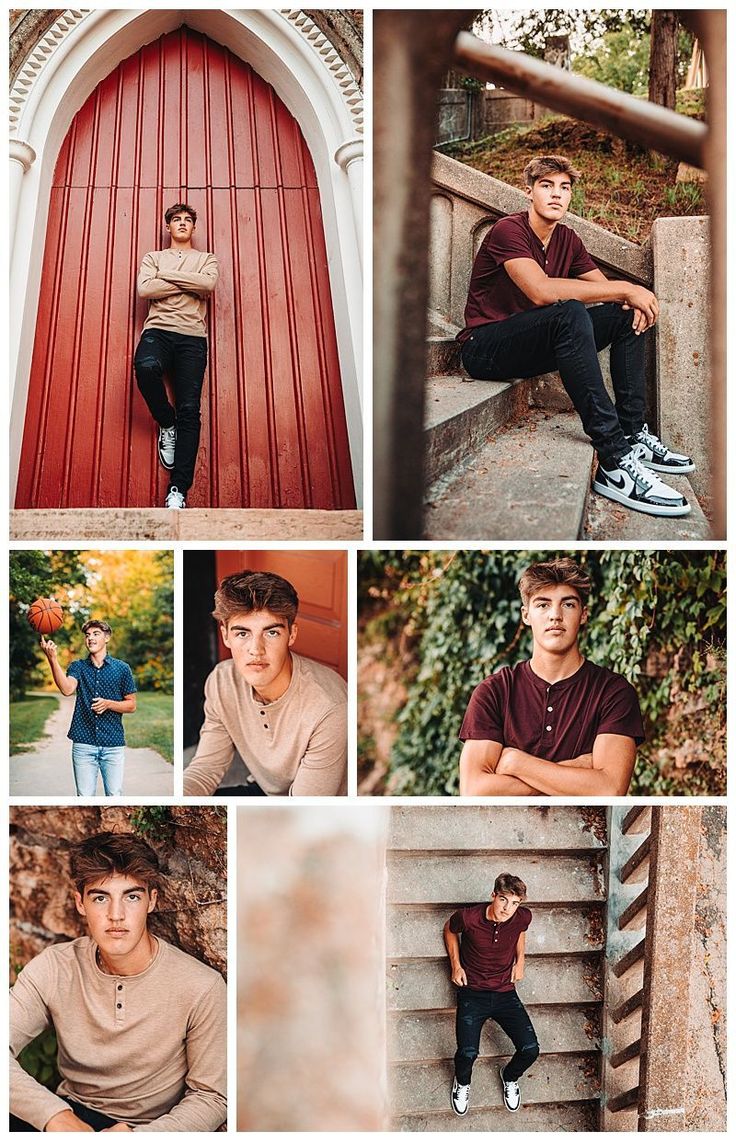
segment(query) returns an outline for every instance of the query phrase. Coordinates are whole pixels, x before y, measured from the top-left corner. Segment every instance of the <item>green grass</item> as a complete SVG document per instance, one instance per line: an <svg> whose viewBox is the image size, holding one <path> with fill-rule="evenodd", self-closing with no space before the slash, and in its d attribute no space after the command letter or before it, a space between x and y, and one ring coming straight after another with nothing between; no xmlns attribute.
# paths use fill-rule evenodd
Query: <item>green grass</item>
<svg viewBox="0 0 736 1143"><path fill-rule="evenodd" d="M47 720L58 707L57 697L50 696L28 696L22 700L9 703L10 735L10 755L17 754L32 749L33 745L44 738L43 728Z"/></svg>
<svg viewBox="0 0 736 1143"><path fill-rule="evenodd" d="M129 747L148 747L157 751L171 764L173 764L173 695L158 692L137 692L137 708L135 714L124 715L124 724L126 741Z"/></svg>

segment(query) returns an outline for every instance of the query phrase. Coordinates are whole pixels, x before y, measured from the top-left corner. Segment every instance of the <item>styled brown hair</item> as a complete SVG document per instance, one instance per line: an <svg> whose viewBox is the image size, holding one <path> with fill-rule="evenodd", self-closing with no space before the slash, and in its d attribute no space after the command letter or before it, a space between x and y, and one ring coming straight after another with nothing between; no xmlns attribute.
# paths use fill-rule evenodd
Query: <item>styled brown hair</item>
<svg viewBox="0 0 736 1143"><path fill-rule="evenodd" d="M525 167L523 173L524 185L531 187L539 179L548 175L561 173L567 175L573 186L581 177L581 172L572 166L569 160L559 155L546 155L531 160Z"/></svg>
<svg viewBox="0 0 736 1143"><path fill-rule="evenodd" d="M526 885L520 878L508 873L502 873L496 879L494 885L494 894L509 893L519 897L523 900L526 899L527 891Z"/></svg>
<svg viewBox="0 0 736 1143"><path fill-rule="evenodd" d="M170 224L172 218L179 213L187 213L191 216L195 227L197 220L197 213L188 203L176 203L167 209L164 216L166 224Z"/></svg>
<svg viewBox="0 0 736 1143"><path fill-rule="evenodd" d="M157 855L147 843L131 833L116 833L106 832L90 836L70 847L71 875L78 892L83 895L85 887L90 882L117 874L122 874L138 878L150 888L160 888L160 867Z"/></svg>
<svg viewBox="0 0 736 1143"><path fill-rule="evenodd" d="M298 595L292 584L282 577L274 573L245 570L223 578L215 594L215 608L212 615L227 628L230 620L238 614L267 610L286 620L290 630L296 617L299 603Z"/></svg>
<svg viewBox="0 0 736 1143"><path fill-rule="evenodd" d="M576 591L584 608L586 606L591 587L590 577L571 558L565 557L532 565L523 572L518 584L523 606L528 607L531 597L543 588L563 583Z"/></svg>
<svg viewBox="0 0 736 1143"><path fill-rule="evenodd" d="M86 634L91 628L97 628L107 635L112 635L112 629L108 623L104 621L95 619L91 619L82 625L82 632Z"/></svg>

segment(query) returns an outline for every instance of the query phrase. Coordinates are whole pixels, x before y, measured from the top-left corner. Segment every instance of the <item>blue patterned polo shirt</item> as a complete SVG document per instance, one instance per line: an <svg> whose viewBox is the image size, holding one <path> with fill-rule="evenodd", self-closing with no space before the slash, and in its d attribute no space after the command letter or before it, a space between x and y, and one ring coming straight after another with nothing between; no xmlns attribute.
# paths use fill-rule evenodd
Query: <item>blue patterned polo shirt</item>
<svg viewBox="0 0 736 1143"><path fill-rule="evenodd" d="M125 746L122 714L109 710L97 716L91 709L91 704L97 697L119 701L138 690L130 666L125 662L106 655L100 667L96 667L89 656L85 660L73 660L66 670L67 676L78 679L75 709L67 737L74 742L98 746Z"/></svg>

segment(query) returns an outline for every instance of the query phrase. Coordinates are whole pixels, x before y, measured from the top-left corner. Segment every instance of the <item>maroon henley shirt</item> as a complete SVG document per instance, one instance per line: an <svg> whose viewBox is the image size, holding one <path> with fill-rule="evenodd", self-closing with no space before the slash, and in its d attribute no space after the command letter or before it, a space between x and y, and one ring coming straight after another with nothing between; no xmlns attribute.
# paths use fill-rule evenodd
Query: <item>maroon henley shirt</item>
<svg viewBox="0 0 736 1143"><path fill-rule="evenodd" d="M549 683L534 673L529 660L500 670L480 683L473 692L460 731L460 740L493 741L525 752L551 762L562 762L592 751L596 737L604 732L633 738L638 745L644 741L644 732L637 694L629 682L621 676L586 659L574 674L556 683Z"/></svg>
<svg viewBox="0 0 736 1143"><path fill-rule="evenodd" d="M532 919L531 910L521 905L507 922L489 921L486 915L488 903L457 909L450 917L449 928L453 933L461 934L460 949L460 960L467 977L468 988L505 992L512 991L515 985L511 977L519 935L529 927Z"/></svg>
<svg viewBox="0 0 736 1143"><path fill-rule="evenodd" d="M475 327L504 320L515 314L538 308L511 279L505 269L505 262L514 259L523 258L535 260L549 278L574 278L598 268L579 237L571 228L560 223L555 226L546 251L529 224L528 212L524 211L506 216L495 223L482 242L473 264L465 313L465 327L458 335L457 340L463 342Z"/></svg>

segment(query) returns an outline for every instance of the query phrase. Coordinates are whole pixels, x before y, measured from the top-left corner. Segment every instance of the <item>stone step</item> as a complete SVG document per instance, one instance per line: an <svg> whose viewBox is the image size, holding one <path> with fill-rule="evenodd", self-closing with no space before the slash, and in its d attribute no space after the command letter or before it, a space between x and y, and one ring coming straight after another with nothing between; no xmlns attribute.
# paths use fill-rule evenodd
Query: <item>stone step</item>
<svg viewBox="0 0 736 1143"><path fill-rule="evenodd" d="M519 1132L555 1132L597 1131L599 1127L600 1106L598 1101L579 1102L562 1104L538 1104L524 1105L522 1113L510 1115L503 1109L476 1109L472 1107L464 1117L457 1116L449 1108L449 1089L448 1085L448 1109L444 1111L395 1117L392 1124L394 1131L409 1132ZM636 1121L634 1117L634 1125L625 1129L636 1130Z"/></svg>
<svg viewBox="0 0 736 1143"><path fill-rule="evenodd" d="M430 378L426 387L425 418L425 480L430 484L457 464L465 461L470 453L482 448L489 435L497 432L508 422L528 412L528 388L526 382L469 381L458 375Z"/></svg>
<svg viewBox="0 0 736 1143"><path fill-rule="evenodd" d="M530 814L528 808L515 806L478 806L462 806L460 814L457 806L393 807L388 843L388 850L396 850L489 851L491 844L494 851L533 850L566 850L573 851L604 848L606 844L606 808L598 808L552 805L543 814Z"/></svg>
<svg viewBox="0 0 736 1143"><path fill-rule="evenodd" d="M518 993L525 1004L546 1004L557 1006L594 1003L601 1000L601 971L600 956L593 954L589 956L548 957L533 956L527 957L525 977L518 987ZM449 978L447 957L435 959L406 961L391 959L387 965L387 1005L389 1010L408 1010L447 1009L455 1006L456 991Z"/></svg>
<svg viewBox="0 0 736 1143"><path fill-rule="evenodd" d="M437 375L450 374L456 374L468 378L461 364L461 347L454 337L439 334L435 334L426 338L427 350L427 375L431 378Z"/></svg>
<svg viewBox="0 0 736 1143"><path fill-rule="evenodd" d="M592 492L588 501L581 537L586 540L621 541L629 543L642 541L667 543L671 541L712 540L712 529L692 486L687 476L673 477L657 474L668 484L686 497L691 506L691 512L685 517L657 517L628 509L612 500Z"/></svg>
<svg viewBox="0 0 736 1143"><path fill-rule="evenodd" d="M388 1059L394 1062L452 1059L456 1049L455 1026L455 1011L441 1012L399 1012L391 1014L388 1023ZM599 1047L599 1011L597 1006L532 1006L528 1010L544 1053L588 1052ZM509 1039L494 1021L488 1019L483 1030L480 1047L481 1059L503 1055L509 1051Z"/></svg>
<svg viewBox="0 0 736 1143"><path fill-rule="evenodd" d="M598 1060L595 1054L541 1056L523 1077L522 1097L525 1107L535 1103L586 1101L597 1098L599 1091ZM453 1072L452 1061L396 1064L390 1070L391 1105L396 1114L445 1110L449 1105L449 1096ZM507 1052L474 1071L472 1086L473 1108L504 1110L498 1068L510 1058Z"/></svg>
<svg viewBox="0 0 736 1143"><path fill-rule="evenodd" d="M470 903L487 900L492 886L490 870L500 868L498 855L490 863L488 853L463 856L460 862L456 856L389 852L387 861L388 873L387 899L389 903L429 904ZM568 905L574 902L598 902L604 900L604 881L601 854L592 852L581 856L549 855L522 852L513 855L513 872L529 886L529 895L534 901Z"/></svg>
<svg viewBox="0 0 736 1143"><path fill-rule="evenodd" d="M520 419L510 423L478 451L464 467L459 465L429 486L425 508L425 538L430 540L493 541L501 540L522 541L568 542L577 540L581 530L589 489L593 449L583 434L577 414L532 410Z"/></svg>
<svg viewBox="0 0 736 1143"><path fill-rule="evenodd" d="M603 906L586 903L580 907L534 907L532 923L527 932L526 947L529 954L555 955L594 952L602 949L604 942L604 921ZM387 915L387 956L407 958L441 957L444 952L442 929L451 912L446 906L426 907L395 905L389 907Z"/></svg>
<svg viewBox="0 0 736 1143"><path fill-rule="evenodd" d="M108 509L76 508L72 509L17 509L10 512L10 538L18 540L53 540L100 539L123 540L233 540L361 540L363 536L363 515L361 511L289 509L200 509L114 508Z"/></svg>

